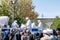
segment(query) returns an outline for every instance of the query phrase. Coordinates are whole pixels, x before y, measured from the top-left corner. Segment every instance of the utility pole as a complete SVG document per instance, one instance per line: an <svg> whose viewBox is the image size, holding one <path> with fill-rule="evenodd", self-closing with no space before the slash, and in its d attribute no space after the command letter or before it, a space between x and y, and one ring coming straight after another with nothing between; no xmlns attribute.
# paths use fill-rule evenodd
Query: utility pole
<svg viewBox="0 0 60 40"><path fill-rule="evenodd" d="M15 4L14 0L11 1L12 7L12 16L11 14L12 20L12 24L14 20L14 2Z"/></svg>
<svg viewBox="0 0 60 40"><path fill-rule="evenodd" d="M14 16L16 5L14 4L16 4L18 0L11 0L11 5L12 3L11 7L12 5L12 16L11 14L12 20L12 24L14 20Z"/></svg>

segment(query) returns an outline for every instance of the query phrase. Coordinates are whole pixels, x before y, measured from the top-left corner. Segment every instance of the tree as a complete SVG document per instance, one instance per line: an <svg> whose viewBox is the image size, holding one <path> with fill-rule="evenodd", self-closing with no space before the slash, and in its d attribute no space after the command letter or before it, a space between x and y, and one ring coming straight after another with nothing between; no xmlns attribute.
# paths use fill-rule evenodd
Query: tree
<svg viewBox="0 0 60 40"><path fill-rule="evenodd" d="M11 18L12 12L12 8L13 8L14 12L14 19L17 20L19 25L21 25L21 23L26 23L25 18L26 17L30 17L28 18L33 19L37 18L38 14L37 12L31 10L34 10L35 7L33 6L31 0L14 0L14 5L11 0L10 1L6 0L2 0L2 4L0 10L0 16L9 16L9 20L10 18L9 23L10 25L12 21L11 20L12 16ZM12 6L13 6L13 7L12 7Z"/></svg>
<svg viewBox="0 0 60 40"><path fill-rule="evenodd" d="M8 0L3 0L1 1L0 10L0 16L8 16L9 18L9 24L11 24L11 19L10 21L11 16L11 12L10 8L11 8L8 2Z"/></svg>
<svg viewBox="0 0 60 40"><path fill-rule="evenodd" d="M9 18L9 25L13 24L12 23L12 4L7 0L2 0L2 2L0 6L0 16L8 16ZM15 0L14 9L14 17L15 15L14 19L18 20L19 18L20 19L17 13L18 9L16 9L16 1L18 0ZM17 10L17 11L16 12L16 10ZM18 19L17 19L17 18L18 18Z"/></svg>
<svg viewBox="0 0 60 40"><path fill-rule="evenodd" d="M10 10L8 0L2 0L2 4L0 6L0 16L10 16L11 14L10 15Z"/></svg>
<svg viewBox="0 0 60 40"><path fill-rule="evenodd" d="M56 18L55 17L53 23L52 27L56 29L56 28L60 28L60 19L57 15Z"/></svg>
<svg viewBox="0 0 60 40"><path fill-rule="evenodd" d="M30 17L28 18L33 19L37 18L38 14L37 12L34 12L34 8L35 8L32 4L31 0L21 0L20 3L20 7L21 7L20 11L21 13L20 17L23 18ZM33 10L33 11L32 12L32 10Z"/></svg>

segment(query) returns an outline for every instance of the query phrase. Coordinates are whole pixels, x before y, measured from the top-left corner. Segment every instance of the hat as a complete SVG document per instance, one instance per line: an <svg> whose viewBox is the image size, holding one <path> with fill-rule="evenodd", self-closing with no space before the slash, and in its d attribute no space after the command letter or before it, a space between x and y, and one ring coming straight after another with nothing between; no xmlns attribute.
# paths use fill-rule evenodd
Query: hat
<svg viewBox="0 0 60 40"><path fill-rule="evenodd" d="M49 35L50 33L53 34L53 30L51 29L46 29Z"/></svg>
<svg viewBox="0 0 60 40"><path fill-rule="evenodd" d="M47 30L43 30L43 33L47 33Z"/></svg>
<svg viewBox="0 0 60 40"><path fill-rule="evenodd" d="M38 22L41 22L39 19Z"/></svg>
<svg viewBox="0 0 60 40"><path fill-rule="evenodd" d="M26 17L26 21L27 20L30 18Z"/></svg>
<svg viewBox="0 0 60 40"><path fill-rule="evenodd" d="M18 20L13 21L16 23L17 21Z"/></svg>

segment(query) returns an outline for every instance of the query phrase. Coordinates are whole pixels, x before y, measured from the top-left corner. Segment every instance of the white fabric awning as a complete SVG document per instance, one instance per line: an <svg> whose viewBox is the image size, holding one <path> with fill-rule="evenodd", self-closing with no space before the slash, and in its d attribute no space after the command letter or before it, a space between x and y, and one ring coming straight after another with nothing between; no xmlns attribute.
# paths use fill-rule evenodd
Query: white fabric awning
<svg viewBox="0 0 60 40"><path fill-rule="evenodd" d="M9 18L7 17L9 16L0 16L0 24L8 25Z"/></svg>

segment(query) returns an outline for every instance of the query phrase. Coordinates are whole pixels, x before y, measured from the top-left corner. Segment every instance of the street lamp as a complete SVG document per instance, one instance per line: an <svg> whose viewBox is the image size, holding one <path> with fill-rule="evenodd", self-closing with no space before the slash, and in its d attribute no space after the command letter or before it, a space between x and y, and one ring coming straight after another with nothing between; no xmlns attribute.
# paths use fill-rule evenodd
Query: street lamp
<svg viewBox="0 0 60 40"><path fill-rule="evenodd" d="M14 20L14 5L15 1L13 0L11 1L12 7L12 16L11 14L12 18L12 24Z"/></svg>

